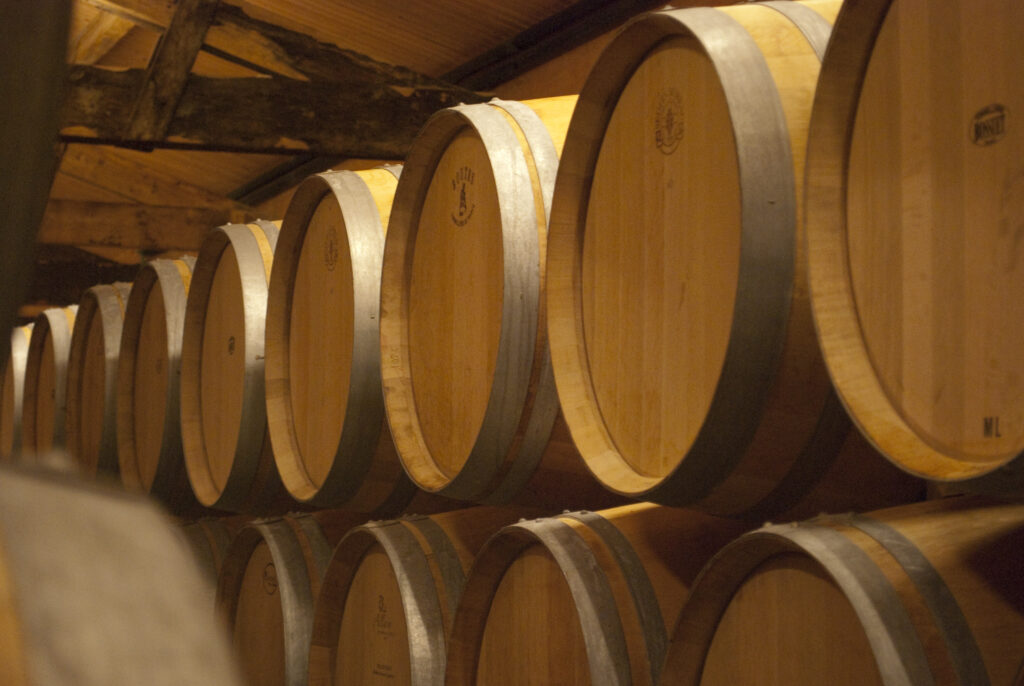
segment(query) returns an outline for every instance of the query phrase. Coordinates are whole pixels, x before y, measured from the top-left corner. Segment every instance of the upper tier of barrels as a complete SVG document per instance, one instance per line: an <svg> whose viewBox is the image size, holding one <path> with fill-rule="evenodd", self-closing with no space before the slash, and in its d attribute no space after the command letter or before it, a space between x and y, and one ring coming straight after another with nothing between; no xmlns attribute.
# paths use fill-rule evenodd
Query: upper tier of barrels
<svg viewBox="0 0 1024 686"><path fill-rule="evenodd" d="M134 284L91 288L76 309L46 311L36 322L23 379L16 345L3 382L2 450L41 453L66 443L86 471L114 473L188 516L210 510L268 514L303 508L343 507L366 513L444 510L452 500L558 507L604 507L627 498L694 507L747 520L874 508L919 497L920 482L896 470L973 489L1020 492L1024 429L1012 353L1021 335L1014 275L1019 253L1006 242L1023 221L1017 156L1024 142L1007 117L1017 107L1022 64L1007 28L1022 10L1007 0L986 0L986 12L935 14L926 4L810 0L656 12L631 21L606 47L578 96L460 106L437 112L422 129L402 166L314 175L297 189L283 221L224 226L210 232L199 257L145 264ZM921 86L941 69L975 74L981 46L1002 46L1008 58L967 87ZM955 18L958 31L933 29Z"/></svg>

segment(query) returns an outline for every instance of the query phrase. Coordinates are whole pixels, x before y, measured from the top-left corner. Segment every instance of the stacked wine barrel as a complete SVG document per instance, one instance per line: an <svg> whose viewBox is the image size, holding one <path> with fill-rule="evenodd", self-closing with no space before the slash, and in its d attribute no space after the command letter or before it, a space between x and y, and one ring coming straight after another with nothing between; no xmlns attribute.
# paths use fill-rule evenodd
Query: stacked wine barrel
<svg viewBox="0 0 1024 686"><path fill-rule="evenodd" d="M1014 117L1024 109L1023 5L1016 0L934 3L917 0L785 0L649 13L627 24L607 46L578 96L460 105L433 114L399 165L313 175L299 185L282 220L212 227L197 257L148 262L133 283L91 288L76 309L46 311L30 333L14 331L0 407L0 453L40 453L65 441L83 470L154 496L177 517L210 583L201 602L221 615L250 684L855 684L1024 683L1024 460L1023 280L1024 138ZM976 495L923 502L924 477Z"/></svg>

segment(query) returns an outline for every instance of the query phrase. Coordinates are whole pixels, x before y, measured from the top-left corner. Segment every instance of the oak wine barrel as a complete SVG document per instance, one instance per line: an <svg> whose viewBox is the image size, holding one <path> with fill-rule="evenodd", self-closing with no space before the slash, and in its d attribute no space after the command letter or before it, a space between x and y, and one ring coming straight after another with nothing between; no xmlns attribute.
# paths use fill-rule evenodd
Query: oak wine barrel
<svg viewBox="0 0 1024 686"><path fill-rule="evenodd" d="M408 684L443 683L448 633L471 562L488 537L523 514L521 509L478 507L449 513L368 523L349 532L338 545L328 565L316 603L310 654L310 685L367 684L385 680Z"/></svg>
<svg viewBox="0 0 1024 686"><path fill-rule="evenodd" d="M692 590L673 637L663 675L664 684L836 685L1012 684L1024 657L1024 587L1020 582L1024 561L1024 504L982 500L976 497L955 497L859 515L829 516L797 524L769 526L735 540L711 560Z"/></svg>
<svg viewBox="0 0 1024 686"><path fill-rule="evenodd" d="M715 552L744 529L743 524L690 510L667 508L644 502L597 512L578 512L510 525L491 538L478 555L468 575L452 627L445 684L452 686L464 684L642 684L657 685L670 631L701 567Z"/></svg>
<svg viewBox="0 0 1024 686"><path fill-rule="evenodd" d="M548 357L543 299L548 215L560 148L577 98L567 96L526 102L499 101L437 111L419 133L410 150L396 194L385 244L381 286L380 340L385 406L398 453L407 472L420 488L454 498L490 504L517 502L557 506L586 506L597 485L583 467L561 420Z"/></svg>
<svg viewBox="0 0 1024 686"><path fill-rule="evenodd" d="M249 224L229 224L212 230L204 240L194 268L188 293L181 350L181 426L185 465L193 491L200 503L213 509L246 513L282 512L294 508L278 476L267 428L264 386L264 351L267 292L279 227L277 222L260 221Z"/></svg>
<svg viewBox="0 0 1024 686"><path fill-rule="evenodd" d="M125 310L131 287L127 282L93 286L87 290L80 301L70 344L67 374L67 407L66 430L68 451L85 474L95 475L102 473L116 475L119 470L117 447L116 402L118 358Z"/></svg>
<svg viewBox="0 0 1024 686"><path fill-rule="evenodd" d="M878 449L903 469L931 480L957 483L965 490L1020 493L1024 486L1024 361L1018 353L1024 341L1024 259L1016 241L1024 222L1024 132L1015 125L1015 114L1024 110L1024 47L1017 29L1024 21L1024 6L1012 0L930 3L908 0L849 3L840 14L829 55L823 66L808 142L807 241L812 302L824 356L840 397L858 426Z"/></svg>
<svg viewBox="0 0 1024 686"><path fill-rule="evenodd" d="M818 349L808 297L800 225L805 140L816 80L839 0L809 0L805 2L761 2L721 8L697 8L651 13L629 24L603 52L584 87L566 139L552 210L547 287L552 360L561 405L576 445L590 469L607 488L638 499L697 507L717 514L757 519L840 508L874 508L919 497L920 485L898 475L857 436L834 394Z"/></svg>
<svg viewBox="0 0 1024 686"><path fill-rule="evenodd" d="M296 500L322 507L338 507L393 515L404 510L417 493L400 466L384 416L379 359L380 271L385 232L401 167L385 167L367 170L330 172L310 176L299 186L285 213L269 287L266 321L266 408L270 435L279 472L287 490Z"/></svg>
<svg viewBox="0 0 1024 686"><path fill-rule="evenodd" d="M255 521L242 528L235 536L223 560L218 581L216 597L217 610L229 628L234 648L249 686L306 686L314 603L333 548L348 530L365 522L365 516L342 510L336 510Z"/></svg>
<svg viewBox="0 0 1024 686"><path fill-rule="evenodd" d="M0 393L0 459L8 460L21 453L22 441L22 414L26 359L33 324L12 329L10 353L5 366Z"/></svg>
<svg viewBox="0 0 1024 686"><path fill-rule="evenodd" d="M22 411L22 452L36 456L41 456L56 448L64 447L66 439L66 377L71 337L77 310L77 304L62 308L49 308L40 313L34 321L27 354Z"/></svg>
<svg viewBox="0 0 1024 686"><path fill-rule="evenodd" d="M157 259L144 264L134 281L126 309L119 354L117 398L117 443L121 480L125 486L157 497L176 514L189 515L201 510L191 489L184 463L180 425L180 359L186 301L195 258L187 256L179 259Z"/></svg>

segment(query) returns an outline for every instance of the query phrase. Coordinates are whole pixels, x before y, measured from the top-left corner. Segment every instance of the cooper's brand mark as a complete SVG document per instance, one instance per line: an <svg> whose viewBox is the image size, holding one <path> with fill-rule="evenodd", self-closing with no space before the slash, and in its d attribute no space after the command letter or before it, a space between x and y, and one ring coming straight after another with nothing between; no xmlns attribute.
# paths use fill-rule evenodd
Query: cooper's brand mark
<svg viewBox="0 0 1024 686"><path fill-rule="evenodd" d="M334 226L329 226L326 232L324 243L324 263L327 271L333 271L337 263L339 253L338 246L337 232Z"/></svg>
<svg viewBox="0 0 1024 686"><path fill-rule="evenodd" d="M684 134L682 99L678 91L674 88L670 88L658 93L655 117L655 143L658 150L667 155L672 154L676 149Z"/></svg>
<svg viewBox="0 0 1024 686"><path fill-rule="evenodd" d="M263 588L267 595L272 595L277 592L278 586L278 582L276 574L276 569L273 563L268 563L264 569L262 579Z"/></svg>
<svg viewBox="0 0 1024 686"><path fill-rule="evenodd" d="M992 104L976 113L971 122L969 134L973 143L983 147L995 144L1005 136L1007 121L1007 110L1002 104Z"/></svg>
<svg viewBox="0 0 1024 686"><path fill-rule="evenodd" d="M469 221L475 208L474 193L475 172L467 166L463 166L455 174L451 182L451 189L455 197L455 209L450 216L455 225L461 227L466 225Z"/></svg>

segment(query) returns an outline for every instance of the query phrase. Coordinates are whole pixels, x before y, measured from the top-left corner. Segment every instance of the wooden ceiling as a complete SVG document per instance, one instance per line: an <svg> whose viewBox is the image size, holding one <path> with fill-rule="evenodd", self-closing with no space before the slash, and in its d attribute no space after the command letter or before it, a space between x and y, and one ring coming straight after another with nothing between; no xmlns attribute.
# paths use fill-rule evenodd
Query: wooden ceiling
<svg viewBox="0 0 1024 686"><path fill-rule="evenodd" d="M576 92L612 31L630 17L665 3L646 0L175 0L74 0L67 56L69 67L56 174L38 241L35 276L22 317L32 316L44 306L76 303L88 285L132 278L140 260L157 255L195 252L207 230L222 223L258 218L280 219L290 196L289 189L309 174L329 168L364 168L386 160L401 160L419 127L434 110L461 102L481 101L492 94L521 99ZM683 1L674 5L716 3Z"/></svg>

